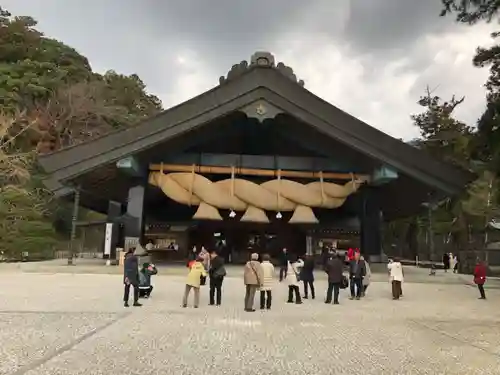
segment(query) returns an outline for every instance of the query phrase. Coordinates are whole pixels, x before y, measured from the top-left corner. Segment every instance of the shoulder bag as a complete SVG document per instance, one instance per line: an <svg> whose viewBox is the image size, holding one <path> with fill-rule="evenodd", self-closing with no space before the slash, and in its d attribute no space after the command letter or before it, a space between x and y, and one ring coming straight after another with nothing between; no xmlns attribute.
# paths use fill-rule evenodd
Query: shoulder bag
<svg viewBox="0 0 500 375"><path fill-rule="evenodd" d="M220 278L225 277L227 273L224 265L222 265L216 269L213 275L214 275L214 277Z"/></svg>
<svg viewBox="0 0 500 375"><path fill-rule="evenodd" d="M260 280L259 276L257 272L253 266L253 265L250 261L249 265L256 277L258 285L262 285L261 281Z"/></svg>
<svg viewBox="0 0 500 375"><path fill-rule="evenodd" d="M344 275L342 275L340 288L342 289L346 289L349 285L349 283L348 278Z"/></svg>
<svg viewBox="0 0 500 375"><path fill-rule="evenodd" d="M200 275L200 284L201 286L206 285L206 281L207 277L202 275Z"/></svg>
<svg viewBox="0 0 500 375"><path fill-rule="evenodd" d="M301 281L300 272L299 274L296 270L296 267L294 267L294 264L289 265L291 266L292 270L294 273L296 277L298 283L299 282Z"/></svg>

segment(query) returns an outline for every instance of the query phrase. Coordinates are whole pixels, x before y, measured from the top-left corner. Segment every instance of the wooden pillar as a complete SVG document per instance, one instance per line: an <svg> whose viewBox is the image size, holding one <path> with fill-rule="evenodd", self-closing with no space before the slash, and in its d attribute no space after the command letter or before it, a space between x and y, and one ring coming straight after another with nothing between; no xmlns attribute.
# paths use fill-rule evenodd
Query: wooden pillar
<svg viewBox="0 0 500 375"><path fill-rule="evenodd" d="M117 259L116 249L119 243L124 241L120 237L120 225L118 221L122 214L122 204L118 202L113 201L109 201L108 205L107 218L107 223L112 225L110 253L110 255L104 254L103 257L105 259L109 259L112 263ZM103 253L105 250L103 245L103 247Z"/></svg>
<svg viewBox="0 0 500 375"><path fill-rule="evenodd" d="M141 180L132 185L129 189L124 225L125 251L130 247L143 242L144 232L144 208L146 187L145 183Z"/></svg>
<svg viewBox="0 0 500 375"><path fill-rule="evenodd" d="M360 237L361 252L369 262L371 258L381 258L382 253L381 240L381 222L382 217L375 190L369 186L363 189L360 201L360 210L359 215L361 231L360 232Z"/></svg>
<svg viewBox="0 0 500 375"><path fill-rule="evenodd" d="M69 248L67 263L69 265L73 265L74 255L74 244L76 237L76 223L78 219L80 200L80 187L76 187L74 193L73 212L72 217Z"/></svg>

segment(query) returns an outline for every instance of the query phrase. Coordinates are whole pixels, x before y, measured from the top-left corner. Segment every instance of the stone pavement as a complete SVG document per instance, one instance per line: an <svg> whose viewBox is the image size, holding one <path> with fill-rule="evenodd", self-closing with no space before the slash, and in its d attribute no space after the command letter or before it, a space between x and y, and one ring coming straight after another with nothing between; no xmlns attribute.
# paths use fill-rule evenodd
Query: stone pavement
<svg viewBox="0 0 500 375"><path fill-rule="evenodd" d="M242 311L243 287L241 278L229 277L225 280L223 306L219 308L207 306L207 288L202 289L202 306L198 309L179 307L185 279L179 276L159 276L154 279L155 289L152 299L144 301L144 307L125 309L121 305L122 279L119 275L56 274L52 275L3 271L0 275L0 374L121 374L205 374L246 374L358 374L411 375L426 374L483 375L500 373L500 327L498 315L500 291L489 290L489 301L477 301L477 290L458 284L404 283L404 300L391 301L388 282L376 282L371 285L367 297L360 301L348 301L344 292L339 306L325 305L322 301L326 284L322 278L317 282L318 300L306 300L303 305L285 304L286 285L276 285L272 311L248 313Z"/></svg>

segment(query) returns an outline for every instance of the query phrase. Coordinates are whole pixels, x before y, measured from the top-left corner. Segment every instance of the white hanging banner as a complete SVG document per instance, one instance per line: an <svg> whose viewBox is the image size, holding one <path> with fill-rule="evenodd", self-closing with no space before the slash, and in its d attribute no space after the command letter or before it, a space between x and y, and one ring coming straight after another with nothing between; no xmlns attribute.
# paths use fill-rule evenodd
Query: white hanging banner
<svg viewBox="0 0 500 375"><path fill-rule="evenodd" d="M496 219L492 219L489 223L489 225L491 228L499 230L500 228L500 221L499 223Z"/></svg>
<svg viewBox="0 0 500 375"><path fill-rule="evenodd" d="M113 224L111 223L106 223L105 238L104 251L104 255L111 255L112 235Z"/></svg>
<svg viewBox="0 0 500 375"><path fill-rule="evenodd" d="M306 254L309 255L313 255L312 237L310 236L306 236Z"/></svg>

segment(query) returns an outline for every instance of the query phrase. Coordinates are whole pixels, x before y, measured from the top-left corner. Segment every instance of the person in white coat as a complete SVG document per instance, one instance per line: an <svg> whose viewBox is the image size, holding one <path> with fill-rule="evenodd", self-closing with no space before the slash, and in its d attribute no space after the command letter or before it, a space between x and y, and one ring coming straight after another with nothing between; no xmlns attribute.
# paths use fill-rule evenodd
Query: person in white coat
<svg viewBox="0 0 500 375"><path fill-rule="evenodd" d="M450 269L454 270L453 271L453 273L455 273L457 272L458 264L458 260L457 256L450 253Z"/></svg>
<svg viewBox="0 0 500 375"><path fill-rule="evenodd" d="M363 279L363 287L362 296L364 297L367 289L370 284L371 280L371 270L369 264L362 255L361 257L359 258L365 262L365 267L366 273Z"/></svg>
<svg viewBox="0 0 500 375"><path fill-rule="evenodd" d="M294 293L295 295L295 304L302 304L300 293L299 285L300 277L299 277L301 269L303 266L303 261L295 257L288 262L286 280L288 284L288 303L294 303Z"/></svg>
<svg viewBox="0 0 500 375"><path fill-rule="evenodd" d="M275 274L275 269L273 265L270 261L270 257L269 254L262 254L262 261L261 265L263 273L263 280L262 285L260 288L260 309L262 310L266 309L270 311L272 302L272 293L273 281Z"/></svg>
<svg viewBox="0 0 500 375"><path fill-rule="evenodd" d="M404 280L404 274L403 267L399 260L395 258L395 259L388 264L388 268L390 279L392 286L392 295L394 300L398 300L402 295L402 283Z"/></svg>

